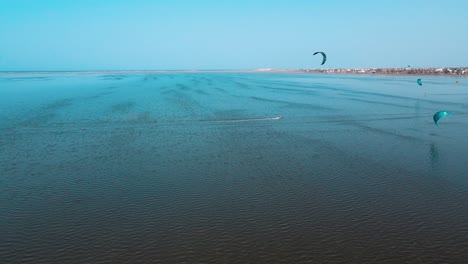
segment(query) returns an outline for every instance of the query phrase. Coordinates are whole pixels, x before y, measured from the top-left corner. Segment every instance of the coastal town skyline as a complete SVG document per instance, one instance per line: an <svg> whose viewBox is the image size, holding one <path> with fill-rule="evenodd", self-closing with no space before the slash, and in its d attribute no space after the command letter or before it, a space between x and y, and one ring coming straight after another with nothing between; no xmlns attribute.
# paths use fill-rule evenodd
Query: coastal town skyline
<svg viewBox="0 0 468 264"><path fill-rule="evenodd" d="M214 1L204 0L194 3L179 0L164 3L142 0L130 3L125 1L85 1L67 2L48 0L40 2L22 0L0 4L0 31L2 38L0 45L0 71L82 71L105 70L179 70L244 69L308 69L320 67L320 59L311 55L316 51L326 51L329 57L325 69L356 68L399 68L409 66L421 68L465 67L468 59L468 53L463 51L468 44L468 37L464 10L468 10L468 3L450 0L441 3L437 1L373 1L313 1Z"/></svg>

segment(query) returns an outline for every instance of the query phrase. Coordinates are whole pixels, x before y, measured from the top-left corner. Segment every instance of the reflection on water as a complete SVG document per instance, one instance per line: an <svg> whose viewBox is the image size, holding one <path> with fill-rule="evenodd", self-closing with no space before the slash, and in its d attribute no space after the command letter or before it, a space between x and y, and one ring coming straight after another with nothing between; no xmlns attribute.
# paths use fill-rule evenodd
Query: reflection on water
<svg viewBox="0 0 468 264"><path fill-rule="evenodd" d="M430 146L429 155L431 162L432 167L435 168L436 168L439 162L439 153L438 149L435 144L431 144Z"/></svg>
<svg viewBox="0 0 468 264"><path fill-rule="evenodd" d="M449 78L427 79L426 91L434 95L426 98L412 78L330 75L230 73L171 74L51 75L44 76L0 75L0 263L435 263L464 263L467 257L468 187L468 152L466 104L460 97L439 96L454 82ZM434 111L447 108L458 114L438 128L431 122Z"/></svg>

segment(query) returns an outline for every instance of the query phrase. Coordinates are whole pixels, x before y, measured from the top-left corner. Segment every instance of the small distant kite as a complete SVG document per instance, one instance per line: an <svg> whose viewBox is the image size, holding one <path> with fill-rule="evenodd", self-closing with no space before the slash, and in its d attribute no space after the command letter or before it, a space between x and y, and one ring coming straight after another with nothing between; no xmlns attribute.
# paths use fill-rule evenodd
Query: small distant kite
<svg viewBox="0 0 468 264"><path fill-rule="evenodd" d="M417 79L417 81L418 85L422 86L422 79Z"/></svg>
<svg viewBox="0 0 468 264"><path fill-rule="evenodd" d="M327 59L327 57L325 53L323 52L316 52L312 55L314 56L318 54L321 54L323 57L321 65L324 65Z"/></svg>
<svg viewBox="0 0 468 264"><path fill-rule="evenodd" d="M435 113L433 117L434 122L437 127L438 125L438 121L443 118L450 116L452 116L452 113L447 111L440 111L436 113Z"/></svg>

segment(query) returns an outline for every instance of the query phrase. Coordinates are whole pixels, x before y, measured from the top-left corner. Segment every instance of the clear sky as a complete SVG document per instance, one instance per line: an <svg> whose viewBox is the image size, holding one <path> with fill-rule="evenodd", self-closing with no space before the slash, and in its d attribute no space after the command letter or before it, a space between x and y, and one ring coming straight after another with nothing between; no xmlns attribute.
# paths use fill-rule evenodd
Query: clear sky
<svg viewBox="0 0 468 264"><path fill-rule="evenodd" d="M291 68L307 68L320 67L320 58L312 55L314 51L325 51L329 56L326 67L404 67L408 65L415 67L468 66L468 1L463 0L238 0L30 0L0 0L0 71L23 70L129 70L152 69L220 69Z"/></svg>

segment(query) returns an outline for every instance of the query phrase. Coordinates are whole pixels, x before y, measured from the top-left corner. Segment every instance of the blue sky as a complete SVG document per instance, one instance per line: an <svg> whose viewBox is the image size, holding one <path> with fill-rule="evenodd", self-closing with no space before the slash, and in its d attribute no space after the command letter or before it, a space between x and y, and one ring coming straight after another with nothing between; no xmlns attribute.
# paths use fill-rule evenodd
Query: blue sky
<svg viewBox="0 0 468 264"><path fill-rule="evenodd" d="M0 71L23 70L126 70L149 69L244 69L267 68L307 68L320 67L320 58L311 56L315 50L325 51L329 58L325 67L399 67L409 65L415 67L468 66L468 1L456 0L378 0L315 0L234 0L230 1L216 0L67 0L0 0Z"/></svg>

